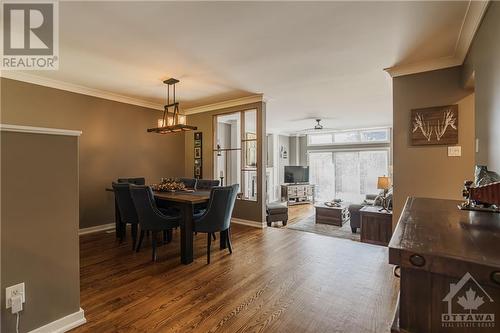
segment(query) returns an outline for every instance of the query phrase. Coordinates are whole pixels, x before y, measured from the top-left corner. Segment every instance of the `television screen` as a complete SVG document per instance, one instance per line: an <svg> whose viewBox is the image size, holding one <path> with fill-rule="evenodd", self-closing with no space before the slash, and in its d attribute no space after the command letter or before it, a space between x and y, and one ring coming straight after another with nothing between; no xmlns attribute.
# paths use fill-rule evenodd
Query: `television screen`
<svg viewBox="0 0 500 333"><path fill-rule="evenodd" d="M304 183L309 182L309 167L297 166L285 166L284 173L284 182L287 183Z"/></svg>

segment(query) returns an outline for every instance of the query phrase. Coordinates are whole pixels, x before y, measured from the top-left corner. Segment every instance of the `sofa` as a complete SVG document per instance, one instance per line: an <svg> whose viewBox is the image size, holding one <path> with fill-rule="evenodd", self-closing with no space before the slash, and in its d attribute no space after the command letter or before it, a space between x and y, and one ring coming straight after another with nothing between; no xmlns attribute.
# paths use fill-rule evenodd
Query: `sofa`
<svg viewBox="0 0 500 333"><path fill-rule="evenodd" d="M350 215L350 224L352 232L355 233L357 232L357 229L361 227L360 210L365 206L369 205L382 206L382 198L379 196L383 194L382 192L379 194L367 194L364 201L358 204L350 204L348 208ZM392 209L392 188L387 194L388 205L389 209Z"/></svg>

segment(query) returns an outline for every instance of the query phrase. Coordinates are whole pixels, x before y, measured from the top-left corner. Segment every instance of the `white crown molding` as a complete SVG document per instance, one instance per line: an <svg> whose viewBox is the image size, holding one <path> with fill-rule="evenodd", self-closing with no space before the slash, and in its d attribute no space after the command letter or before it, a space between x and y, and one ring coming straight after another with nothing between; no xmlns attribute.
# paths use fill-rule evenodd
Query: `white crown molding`
<svg viewBox="0 0 500 333"><path fill-rule="evenodd" d="M58 135L71 136L80 136L82 133L82 131L73 130L59 129L51 128L37 127L17 125L5 124L0 124L0 131L11 132L29 133L38 134Z"/></svg>
<svg viewBox="0 0 500 333"><path fill-rule="evenodd" d="M265 102L263 94L254 95L241 98L224 101L192 108L188 108L184 110L184 114L188 115L205 112L222 109L247 104L259 102Z"/></svg>
<svg viewBox="0 0 500 333"><path fill-rule="evenodd" d="M84 315L84 311L81 307L77 312L70 314L31 331L28 333L61 333L69 331L72 329L77 327L86 323L86 319Z"/></svg>
<svg viewBox="0 0 500 333"><path fill-rule="evenodd" d="M436 59L415 63L399 65L384 69L387 72L393 77L413 74L452 67L459 66L463 64L478 28L489 4L490 0L484 1L478 1L470 0L462 22L461 28L454 49L453 55Z"/></svg>
<svg viewBox="0 0 500 333"><path fill-rule="evenodd" d="M30 74L18 71L1 71L0 76L5 78L29 83L38 85L57 89L81 94L128 104L134 105L157 110L163 110L163 105L118 94L102 90L92 88L43 77Z"/></svg>

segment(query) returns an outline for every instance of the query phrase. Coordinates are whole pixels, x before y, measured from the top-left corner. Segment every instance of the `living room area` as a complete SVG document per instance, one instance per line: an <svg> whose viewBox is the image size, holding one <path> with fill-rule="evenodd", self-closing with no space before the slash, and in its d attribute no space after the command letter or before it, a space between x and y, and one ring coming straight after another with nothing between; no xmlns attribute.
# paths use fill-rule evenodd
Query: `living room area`
<svg viewBox="0 0 500 333"><path fill-rule="evenodd" d="M268 211L287 211L288 218L286 222L271 221L268 225L315 233L323 235L359 241L361 237L361 214L378 216L389 225L391 220L392 196L391 182L392 176L392 162L391 143L392 131L390 125L377 127L345 130L334 130L330 127L335 123L331 120L312 119L303 121L304 125L316 122L316 126L283 134L268 134L268 165L267 172L270 185L268 187ZM363 241L386 245L391 233L381 235L363 235ZM364 206L377 207L373 209ZM364 231L370 231L367 226Z"/></svg>

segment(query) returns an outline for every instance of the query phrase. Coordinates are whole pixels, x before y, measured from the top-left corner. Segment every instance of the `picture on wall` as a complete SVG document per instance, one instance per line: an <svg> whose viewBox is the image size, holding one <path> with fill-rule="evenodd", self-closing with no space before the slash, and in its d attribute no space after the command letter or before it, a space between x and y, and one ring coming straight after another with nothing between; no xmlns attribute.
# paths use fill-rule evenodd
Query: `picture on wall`
<svg viewBox="0 0 500 333"><path fill-rule="evenodd" d="M194 177L198 179L202 178L202 132L195 132L194 135L194 168L193 173L194 171Z"/></svg>
<svg viewBox="0 0 500 333"><path fill-rule="evenodd" d="M411 110L410 127L410 144L414 146L429 145L454 145L458 143L458 105L447 105L449 106L444 106L416 109Z"/></svg>

